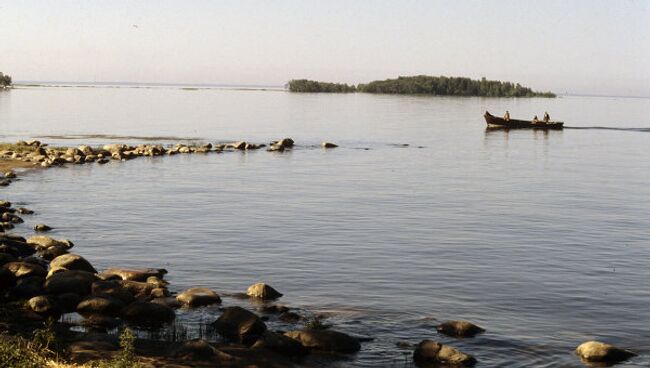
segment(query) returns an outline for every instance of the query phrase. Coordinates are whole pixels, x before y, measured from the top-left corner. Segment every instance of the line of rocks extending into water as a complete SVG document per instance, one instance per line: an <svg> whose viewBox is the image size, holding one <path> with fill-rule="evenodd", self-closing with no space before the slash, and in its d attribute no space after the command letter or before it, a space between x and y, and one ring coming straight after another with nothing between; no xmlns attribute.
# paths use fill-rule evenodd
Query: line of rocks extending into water
<svg viewBox="0 0 650 368"><path fill-rule="evenodd" d="M156 328L175 321L177 308L195 308L222 304L221 294L208 288L194 287L173 295L164 279L167 270L154 268L138 269L110 268L100 272L83 257L70 252L74 245L71 241L38 234L27 238L5 231L24 221L19 215L32 215L33 211L24 207L14 208L9 201L0 201L0 303L23 301L26 315L31 319L60 318L62 314L76 312L85 318L80 324L92 330L106 332L126 324L138 328ZM319 322L289 331L271 331L264 321L273 318L295 325L301 322L302 317L284 305L274 303L283 295L272 287L263 283L255 283L241 296L261 302L263 317L240 306L225 307L211 325L226 341L241 349L238 356L259 356L261 351L276 355L262 356L275 362L272 366L291 366L295 360L314 351L341 354L351 354L359 351L364 340L328 328ZM1 151L0 156L34 162L46 167L71 163L77 164L113 160L128 160L136 157L258 149L265 146L241 142L231 144L191 146L179 144L167 149L160 145L145 145L131 146L119 144L106 145L99 149L84 145L77 148L49 148L37 141L16 143L19 152ZM473 366L477 361L474 357L450 346L426 339L414 347L413 360L418 366ZM192 340L174 349L170 356L181 361L197 360L218 362L224 358L225 346L211 344L203 340ZM617 362L633 357L635 353L596 341L588 341L577 347L576 352L585 362ZM486 331L482 328L467 321L446 321L435 327L438 333L457 338L471 338ZM268 150L279 151L292 148L295 142L288 137L271 143ZM46 224L39 224L33 229L38 232L50 230ZM9 181L17 176L10 171L5 175ZM323 148L333 148L333 144L323 144ZM243 367L248 361L240 360ZM291 359L282 361L279 357Z"/></svg>

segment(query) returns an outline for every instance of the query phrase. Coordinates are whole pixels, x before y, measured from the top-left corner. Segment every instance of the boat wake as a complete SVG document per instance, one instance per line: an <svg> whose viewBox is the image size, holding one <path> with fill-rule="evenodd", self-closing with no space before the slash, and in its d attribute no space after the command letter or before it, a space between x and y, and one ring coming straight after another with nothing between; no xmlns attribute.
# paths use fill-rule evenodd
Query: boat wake
<svg viewBox="0 0 650 368"><path fill-rule="evenodd" d="M596 126L586 127L575 127L565 126L564 129L572 129L593 130L609 130L622 131L643 132L650 132L650 128L631 128L609 127Z"/></svg>

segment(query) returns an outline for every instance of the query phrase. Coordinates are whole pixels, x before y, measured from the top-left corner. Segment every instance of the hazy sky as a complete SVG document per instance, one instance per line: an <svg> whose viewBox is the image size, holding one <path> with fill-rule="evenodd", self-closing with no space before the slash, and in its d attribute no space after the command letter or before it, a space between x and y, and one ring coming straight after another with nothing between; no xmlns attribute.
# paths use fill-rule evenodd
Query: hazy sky
<svg viewBox="0 0 650 368"><path fill-rule="evenodd" d="M650 96L650 1L500 1L398 1L362 0L158 1L64 1L0 0L0 70L13 76L15 80L50 81L114 81L280 85L293 78L304 78L355 83L404 75L420 74L483 77L520 82L536 89L563 92Z"/></svg>

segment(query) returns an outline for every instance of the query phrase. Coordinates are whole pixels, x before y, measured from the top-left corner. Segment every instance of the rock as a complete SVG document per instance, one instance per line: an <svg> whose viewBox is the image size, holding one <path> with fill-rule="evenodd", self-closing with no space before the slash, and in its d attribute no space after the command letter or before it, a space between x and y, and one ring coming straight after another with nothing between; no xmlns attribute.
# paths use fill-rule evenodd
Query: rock
<svg viewBox="0 0 650 368"><path fill-rule="evenodd" d="M78 270L73 270L69 271L60 272L50 275L45 282L45 289L48 293L52 294L75 293L82 296L90 294L92 284L99 279L92 273Z"/></svg>
<svg viewBox="0 0 650 368"><path fill-rule="evenodd" d="M116 299L93 296L89 296L80 302L77 307L77 312L82 315L86 316L95 314L115 316L118 316L125 305L122 301Z"/></svg>
<svg viewBox="0 0 650 368"><path fill-rule="evenodd" d="M469 367L476 364L476 360L475 358L452 347L429 340L424 340L417 345L413 354L413 359L417 365L438 364Z"/></svg>
<svg viewBox="0 0 650 368"><path fill-rule="evenodd" d="M232 143L228 145L228 146L238 150L243 150L246 148L247 142L243 141L239 141L239 142Z"/></svg>
<svg viewBox="0 0 650 368"><path fill-rule="evenodd" d="M146 281L149 277L154 276L161 279L168 272L164 269L130 269L110 268L100 274L101 277L105 279L118 278L123 280L142 281Z"/></svg>
<svg viewBox="0 0 650 368"><path fill-rule="evenodd" d="M247 295L265 300L273 300L282 297L283 294L280 293L276 290L270 286L263 283L257 283L250 286L247 290Z"/></svg>
<svg viewBox="0 0 650 368"><path fill-rule="evenodd" d="M124 320L137 325L144 326L157 326L171 322L175 319L175 313L173 309L161 304L148 302L139 302L137 301L125 307L121 312L121 316Z"/></svg>
<svg viewBox="0 0 650 368"><path fill-rule="evenodd" d="M62 313L71 313L76 311L78 305L81 301L81 297L77 294L73 293L65 293L56 296L57 303Z"/></svg>
<svg viewBox="0 0 650 368"><path fill-rule="evenodd" d="M331 148L335 148L339 146L333 143L327 142L322 142L321 146L324 148L328 149Z"/></svg>
<svg viewBox="0 0 650 368"><path fill-rule="evenodd" d="M90 155L94 154L94 152L92 148L90 146L86 145L81 145L76 149L84 155Z"/></svg>
<svg viewBox="0 0 650 368"><path fill-rule="evenodd" d="M358 340L344 333L331 330L300 330L286 332L284 335L298 341L307 349L339 353L354 353L360 350L360 344Z"/></svg>
<svg viewBox="0 0 650 368"><path fill-rule="evenodd" d="M274 144L285 148L292 148L294 145L294 140L290 138L284 138L276 142L274 142Z"/></svg>
<svg viewBox="0 0 650 368"><path fill-rule="evenodd" d="M279 319L284 322L291 323L295 323L299 322L302 318L298 313L292 312L288 311L290 312L285 312L281 314L280 313Z"/></svg>
<svg viewBox="0 0 650 368"><path fill-rule="evenodd" d="M623 361L637 355L636 353L616 347L612 345L597 341L588 341L583 343L576 348L575 353L582 359L588 362L602 362L613 363Z"/></svg>
<svg viewBox="0 0 650 368"><path fill-rule="evenodd" d="M186 290L177 296L176 299L183 304L190 307L198 307L208 305L221 303L221 298L217 293L210 289L197 287L198 288L191 288Z"/></svg>
<svg viewBox="0 0 650 368"><path fill-rule="evenodd" d="M15 276L14 273L9 270L4 268L0 268L0 295L1 295L6 291L15 286L17 281Z"/></svg>
<svg viewBox="0 0 650 368"><path fill-rule="evenodd" d="M67 247L59 246L55 246L45 249L41 249L37 251L37 255L45 260L51 261L57 257L68 253L68 249Z"/></svg>
<svg viewBox="0 0 650 368"><path fill-rule="evenodd" d="M45 278L38 276L28 276L16 280L16 284L14 288L9 292L14 298L23 299L28 299L32 297L46 294L44 287Z"/></svg>
<svg viewBox="0 0 650 368"><path fill-rule="evenodd" d="M37 235L39 236L34 236L30 237L25 241L29 244L37 248L49 248L55 246L61 246L65 247L69 249L73 247L73 243L68 240L58 240L51 237L42 235Z"/></svg>
<svg viewBox="0 0 650 368"><path fill-rule="evenodd" d="M50 296L36 296L28 300L27 307L34 312L43 315L57 315L61 313L58 307L56 299Z"/></svg>
<svg viewBox="0 0 650 368"><path fill-rule="evenodd" d="M13 273L16 278L32 276L46 277L47 273L44 268L39 265L33 263L23 262L9 262L2 267L8 270Z"/></svg>
<svg viewBox="0 0 650 368"><path fill-rule="evenodd" d="M12 255L7 253L0 253L0 267L5 265L6 264L11 262L15 262L16 260L15 256ZM9 272L8 269L7 272Z"/></svg>
<svg viewBox="0 0 650 368"><path fill-rule="evenodd" d="M92 328L102 330L108 330L113 329L119 327L122 323L120 320L114 317L106 315L92 314L87 316L81 321L81 325Z"/></svg>
<svg viewBox="0 0 650 368"><path fill-rule="evenodd" d="M133 294L119 283L114 281L97 281L92 284L91 289L91 295L106 298L110 298L118 300L127 305L136 300Z"/></svg>
<svg viewBox="0 0 650 368"><path fill-rule="evenodd" d="M154 287L161 288L166 288L169 283L166 281L161 279L156 276L151 276L147 278L145 282L154 286Z"/></svg>
<svg viewBox="0 0 650 368"><path fill-rule="evenodd" d="M201 339L186 341L183 345L174 351L173 351L171 355L176 358L181 359L184 361L207 361L211 360L219 354L216 348L215 348L206 341Z"/></svg>
<svg viewBox="0 0 650 368"><path fill-rule="evenodd" d="M16 176L15 172L11 171L9 171L4 173L4 177L10 179L16 178Z"/></svg>
<svg viewBox="0 0 650 368"><path fill-rule="evenodd" d="M84 258L76 254L69 253L58 256L51 261L50 266L51 270L61 269L70 270L77 270L84 271L92 273L97 273L96 269Z"/></svg>
<svg viewBox="0 0 650 368"><path fill-rule="evenodd" d="M161 298L168 297L171 295L168 289L167 288L163 288L157 287L152 290L151 291L149 295L152 298Z"/></svg>
<svg viewBox="0 0 650 368"><path fill-rule="evenodd" d="M161 298L155 298L151 300L152 303L161 304L173 309L177 309L181 307L183 305L174 297L165 297Z"/></svg>
<svg viewBox="0 0 650 368"><path fill-rule="evenodd" d="M10 208L12 204L11 203L11 202L4 200L0 200L0 208Z"/></svg>
<svg viewBox="0 0 650 368"><path fill-rule="evenodd" d="M246 344L254 343L267 329L263 321L255 314L241 307L235 306L225 308L223 312L217 320L212 325L219 333L225 337L236 340Z"/></svg>
<svg viewBox="0 0 650 368"><path fill-rule="evenodd" d="M154 289L156 289L156 286L148 283L128 280L121 280L120 285L125 289L129 291L137 300L144 301L151 299L151 294Z"/></svg>
<svg viewBox="0 0 650 368"><path fill-rule="evenodd" d="M454 337L472 337L480 333L486 332L484 331L486 330L470 322L462 320L457 320L455 321L446 321L436 327L437 331L443 334Z"/></svg>
<svg viewBox="0 0 650 368"><path fill-rule="evenodd" d="M44 232L52 230L52 228L51 227L41 223L34 225L34 230L38 232Z"/></svg>
<svg viewBox="0 0 650 368"><path fill-rule="evenodd" d="M17 211L19 214L30 215L34 214L34 211L24 207L19 207L17 210Z"/></svg>
<svg viewBox="0 0 650 368"><path fill-rule="evenodd" d="M264 306L261 308L263 313L277 314L281 314L287 312L289 312L290 308L280 304L273 304L275 305L270 305Z"/></svg>
<svg viewBox="0 0 650 368"><path fill-rule="evenodd" d="M292 338L270 331L266 331L250 348L261 348L273 351L284 355L295 356L304 355L308 353L308 350L298 341Z"/></svg>
<svg viewBox="0 0 650 368"><path fill-rule="evenodd" d="M268 152L283 152L285 149L285 147L277 144L271 144L267 149Z"/></svg>

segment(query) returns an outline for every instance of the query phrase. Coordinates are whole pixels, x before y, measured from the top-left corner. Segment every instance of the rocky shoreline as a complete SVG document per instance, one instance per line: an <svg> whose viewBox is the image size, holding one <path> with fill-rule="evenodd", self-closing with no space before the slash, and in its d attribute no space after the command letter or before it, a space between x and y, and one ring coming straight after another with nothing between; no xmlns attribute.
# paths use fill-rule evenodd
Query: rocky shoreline
<svg viewBox="0 0 650 368"><path fill-rule="evenodd" d="M9 201L0 201L0 305L6 312L0 314L0 338L21 335L30 336L48 320L57 320L55 328L64 348L63 360L78 364L110 359L118 353L119 345L116 336L108 332L127 327L135 329L156 329L174 322L178 308L189 309L221 305L223 293L198 286L174 294L165 278L166 270L155 268L132 269L114 268L99 271L82 256L73 252L74 243L66 239L57 239L39 234L51 230L47 224L37 224L34 229L36 235L25 237L8 231L34 213L31 209L13 206ZM304 366L306 357L315 354L351 355L361 350L365 340L336 330L334 326L325 325L317 318L307 321L292 308L276 303L283 294L269 285L258 282L236 296L249 300L260 306L257 313L241 306L218 307L220 312L209 325L222 339L219 343L198 339L183 341L162 341L140 338L135 341L136 358L145 366L170 366L285 367ZM4 174L0 187L9 185L18 177L13 168L45 168L74 164L105 164L111 161L127 161L138 157L183 154L202 154L265 149L271 153L294 149L295 142L290 138L284 138L265 145L246 142L192 145L179 143L172 146L157 144L128 145L124 144L109 144L102 146L52 147L35 140L0 145L0 160ZM417 366L474 366L478 359L447 345L427 339L413 347L413 360ZM595 341L589 341L580 345L575 351L585 362L619 362L634 356L633 352ZM485 329L467 321L448 321L441 323L433 332L456 338L469 338L485 333ZM77 324L85 328L83 332L71 330L74 324L60 320L61 315L77 313L84 318ZM293 327L288 330L271 330L266 322L280 319ZM321 147L325 149L336 148L336 144L323 142Z"/></svg>

